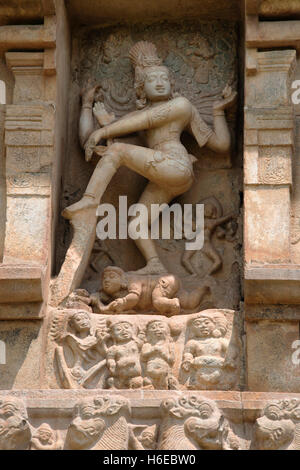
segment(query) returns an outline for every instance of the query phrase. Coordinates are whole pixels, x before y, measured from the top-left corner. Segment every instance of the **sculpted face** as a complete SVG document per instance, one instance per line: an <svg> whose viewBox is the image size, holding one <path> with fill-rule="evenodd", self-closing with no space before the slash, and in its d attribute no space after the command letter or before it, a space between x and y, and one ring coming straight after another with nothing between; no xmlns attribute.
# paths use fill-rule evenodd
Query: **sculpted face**
<svg viewBox="0 0 300 470"><path fill-rule="evenodd" d="M112 331L113 335L117 340L122 341L128 340L132 338L133 334L133 328L131 324L127 322L121 322L113 326Z"/></svg>
<svg viewBox="0 0 300 470"><path fill-rule="evenodd" d="M53 436L51 431L46 429L40 429L38 433L38 437L41 443L45 445L45 444L52 443L53 441Z"/></svg>
<svg viewBox="0 0 300 470"><path fill-rule="evenodd" d="M194 438L201 448L208 450L217 450L222 448L222 441L221 437L222 431L222 426L218 415L214 416L213 414L211 417L211 409L209 416L206 415L202 417L194 417L188 418L185 424L185 428L188 434L189 434Z"/></svg>
<svg viewBox="0 0 300 470"><path fill-rule="evenodd" d="M255 434L256 446L259 450L277 450L281 448L290 444L293 439L294 435L294 431L295 427L292 421L287 419L276 420L274 421L264 416L256 420L255 430Z"/></svg>
<svg viewBox="0 0 300 470"><path fill-rule="evenodd" d="M175 279L174 276L165 276L159 280L159 283L160 287L164 294L165 295L169 298L175 294L177 292L178 288L178 284Z"/></svg>
<svg viewBox="0 0 300 470"><path fill-rule="evenodd" d="M153 449L154 449L155 441L155 436L153 432L147 431L143 431L141 434L140 440L143 445L148 448Z"/></svg>
<svg viewBox="0 0 300 470"><path fill-rule="evenodd" d="M113 271L105 271L103 275L103 279L102 283L103 289L107 294L112 295L120 291L121 289L121 278L119 274Z"/></svg>
<svg viewBox="0 0 300 470"><path fill-rule="evenodd" d="M156 66L154 67L150 67L145 73L144 89L148 100L153 102L158 101L165 100L169 98L171 93L171 85L167 68L162 66Z"/></svg>
<svg viewBox="0 0 300 470"><path fill-rule="evenodd" d="M162 339L166 338L167 334L167 328L165 324L161 321L154 321L156 322L151 322L147 328L147 336L151 339Z"/></svg>
<svg viewBox="0 0 300 470"><path fill-rule="evenodd" d="M79 312L81 313L77 313L72 319L72 324L76 331L82 331L89 330L91 325L90 324L90 320L88 314L87 314L84 312Z"/></svg>
<svg viewBox="0 0 300 470"><path fill-rule="evenodd" d="M192 324L192 328L195 334L199 337L208 337L212 336L212 334L215 328L213 321L206 317L199 317L194 320Z"/></svg>

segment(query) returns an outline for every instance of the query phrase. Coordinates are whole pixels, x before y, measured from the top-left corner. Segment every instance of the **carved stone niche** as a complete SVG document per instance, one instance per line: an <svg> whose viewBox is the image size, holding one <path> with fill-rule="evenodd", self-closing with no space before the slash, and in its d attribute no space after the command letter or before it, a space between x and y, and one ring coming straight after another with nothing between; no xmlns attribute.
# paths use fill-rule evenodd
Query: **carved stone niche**
<svg viewBox="0 0 300 470"><path fill-rule="evenodd" d="M111 265L118 267L127 275L143 266L142 256L131 239L107 240L95 239L96 216L93 207L72 214L68 208L80 199L91 177L94 163L100 164L103 158L99 159L100 148L93 153L92 164L84 162L84 150L79 146L77 138L81 112L87 113L100 102L104 104L108 116L115 116L116 120L112 125L135 112L142 112L135 106L143 104L135 92L134 81L134 70L129 59L130 51L138 44L156 46L155 61L170 70L172 91L188 100L198 111L202 121L197 130L213 128L213 103L223 99L223 92L227 84L231 91L229 96L236 96L237 84L237 36L236 25L233 21L224 24L216 20L209 22L182 24L153 24L148 27L138 27L133 30L124 26L105 29L89 27L73 32L73 78L70 93L70 129L67 165L64 173L62 206L64 214L70 221L60 221L57 236L57 275L51 286L51 307L62 306L70 294L79 287L91 293L99 289L99 279L105 268ZM206 308L238 308L240 299L240 278L242 225L240 210L241 168L234 153L236 133L236 106L227 107L226 118L232 139L232 152L227 148L217 156L208 146L201 148L196 140L186 132L182 132L182 141L189 154L193 155L195 179L190 188L176 198L180 205L202 203L208 206L205 224L206 233L205 248L194 252L186 250L184 239L154 240L159 260L165 267L165 271L178 279L183 290L191 292L201 287L207 291L196 306L181 309L186 313L194 313ZM112 183L108 183L100 202L111 203L118 210L118 195L128 196L128 206L137 201L145 189L145 178L124 164L113 177ZM89 80L100 85L92 103L80 108L80 89L85 88ZM145 147L145 143L137 132L116 137L116 144L131 144ZM95 129L104 128L95 117L90 116ZM146 313L157 313L157 309L145 308ZM70 222L74 230L70 231Z"/></svg>
<svg viewBox="0 0 300 470"><path fill-rule="evenodd" d="M46 361L46 377L51 388L78 389L108 389L193 390L239 390L241 386L242 356L239 327L234 311L213 309L200 312L195 314L169 318L157 315L112 315L94 314L84 310L66 308L52 311L48 324L49 337Z"/></svg>

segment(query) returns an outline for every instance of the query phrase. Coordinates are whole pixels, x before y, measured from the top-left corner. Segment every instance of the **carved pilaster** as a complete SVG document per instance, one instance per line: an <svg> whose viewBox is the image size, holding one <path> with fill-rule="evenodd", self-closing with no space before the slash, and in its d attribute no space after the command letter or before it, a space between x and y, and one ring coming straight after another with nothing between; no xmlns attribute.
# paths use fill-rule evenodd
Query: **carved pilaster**
<svg viewBox="0 0 300 470"><path fill-rule="evenodd" d="M49 242L49 230L51 222L51 179L54 145L54 109L51 82L44 72L44 53L18 52L14 53L6 53L6 60L14 75L15 83L13 98L13 104L6 106L5 129L6 167L6 224L3 263L0 271L1 279L0 284L1 302L38 302L43 303L46 299L47 288L43 285L46 279L49 262L49 256L51 252ZM34 315L42 313L39 308ZM29 274L34 271L33 277Z"/></svg>
<svg viewBox="0 0 300 470"><path fill-rule="evenodd" d="M262 52L251 50L246 63L245 106L244 159L245 169L244 175L245 191L245 216L246 300L251 302L251 289L247 289L251 280L251 270L261 267L268 269L267 265L272 268L277 267L290 262L290 191L292 184L292 158L294 150L294 113L291 101L291 81L295 66L296 50L282 50Z"/></svg>

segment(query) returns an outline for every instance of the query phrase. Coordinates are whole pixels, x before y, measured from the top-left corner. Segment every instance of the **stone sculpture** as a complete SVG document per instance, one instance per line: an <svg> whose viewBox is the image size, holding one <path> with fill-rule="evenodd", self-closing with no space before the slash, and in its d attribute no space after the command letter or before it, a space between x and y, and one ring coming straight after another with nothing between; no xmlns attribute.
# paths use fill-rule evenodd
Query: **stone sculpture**
<svg viewBox="0 0 300 470"><path fill-rule="evenodd" d="M232 241L237 229L237 224L232 221L234 215L230 214L223 216L223 212L221 204L213 197L198 202L204 204L204 244L202 251L213 264L209 270L208 275L211 275L220 270L223 264L223 261L220 255L214 246L212 239L215 232L219 229L217 234L218 238L225 237L228 241ZM181 262L188 272L192 274L197 274L199 269L191 263L191 259L197 252L197 250L185 250L182 255ZM195 230L194 225L192 230Z"/></svg>
<svg viewBox="0 0 300 470"><path fill-rule="evenodd" d="M61 439L59 431L55 431L46 423L42 423L33 435L31 441L30 450L62 450L63 446L63 443Z"/></svg>
<svg viewBox="0 0 300 470"><path fill-rule="evenodd" d="M107 365L110 375L107 381L108 388L118 388L116 389L129 388L131 389L140 388L144 385L144 380L142 376L142 370L140 362L140 355L141 341L137 338L134 325L130 322L119 317L115 317L117 318L108 322L111 337L113 341L113 345L108 348L107 353Z"/></svg>
<svg viewBox="0 0 300 470"><path fill-rule="evenodd" d="M63 388L80 388L86 386L98 373L106 364L105 358L106 350L104 340L106 333L105 328L105 324L99 324L98 328L92 330L90 316L88 312L84 310L67 311L59 311L52 323L51 332L52 338L56 341L57 345L55 348L55 360L58 370L58 374Z"/></svg>
<svg viewBox="0 0 300 470"><path fill-rule="evenodd" d="M206 286L202 286L189 292L181 288L179 278L170 274L141 276L141 275L126 273L120 268L114 266L110 266L103 269L101 290L97 293L92 294L90 303L95 312L104 313L138 312L157 313L168 315L173 315L178 314L184 311L194 311L201 303L204 296L210 289Z"/></svg>
<svg viewBox="0 0 300 470"><path fill-rule="evenodd" d="M205 398L197 395L191 395L177 398L172 398L164 400L161 405L162 419L160 437L158 445L159 450L224 450L239 449L241 446L239 439L233 431L228 421L222 414L216 405L214 401Z"/></svg>
<svg viewBox="0 0 300 470"><path fill-rule="evenodd" d="M238 388L237 345L232 330L233 311L215 309L203 311L197 314L168 318L164 316L142 315L138 317L132 314L120 315L95 314L84 310L66 308L57 310L54 314L50 330L53 362L55 366L57 384L63 388L86 388L135 389L139 388L160 390L177 389L190 389L194 390L213 389L227 390L230 386ZM229 327L226 315L231 319Z"/></svg>
<svg viewBox="0 0 300 470"><path fill-rule="evenodd" d="M28 420L27 412L24 403L18 398L8 396L0 399L0 450L27 450L29 447L31 436L31 432Z"/></svg>
<svg viewBox="0 0 300 470"><path fill-rule="evenodd" d="M254 438L252 442L252 447L261 450L300 450L300 401L295 398L291 398L287 399L269 401L262 411L262 416L256 420L254 428Z"/></svg>
<svg viewBox="0 0 300 470"><path fill-rule="evenodd" d="M68 428L65 445L65 449L78 450L127 450L129 445L130 435L128 421L130 414L130 409L128 401L124 398L120 396L115 395L113 396L102 396L92 399L86 399L78 403L74 409L74 417Z"/></svg>
<svg viewBox="0 0 300 470"><path fill-rule="evenodd" d="M146 340L141 349L141 360L144 364L146 380L148 380L151 386L155 389L161 390L166 389L175 389L179 388L177 380L172 373L172 367L175 361L175 354L174 345L171 339L170 329L166 322L162 320L150 320L146 327Z"/></svg>
<svg viewBox="0 0 300 470"><path fill-rule="evenodd" d="M225 316L221 311L215 310L207 310L199 314L189 322L190 332L190 336L184 348L183 357L181 367L184 371L189 373L187 388L192 389L214 389L218 388L222 379L222 374L226 368L231 370L236 368L236 361L237 352L235 348L230 351L230 355L227 354L228 351L229 341L224 337L227 331L227 321Z"/></svg>
<svg viewBox="0 0 300 470"><path fill-rule="evenodd" d="M228 151L230 144L230 135L223 111L232 105L237 95L228 85L223 92L223 99L214 103L214 130L210 129L191 102L181 96L175 96L169 69L163 65L157 54L156 47L151 43L140 41L131 49L130 56L135 72L135 89L137 97L137 110L113 122L114 116L106 112L103 103L94 104L96 87L88 90L84 94L79 128L80 142L85 151L86 161L90 160L94 152L101 156L82 199L78 202L64 209L63 216L70 219L75 230L74 238L57 281L53 287L53 303L57 303L65 297L58 284L64 275L64 291L69 283L73 286L78 287L79 276L82 276L82 263L86 264L88 255L91 251L96 217L96 210L108 185L119 167L125 166L147 178L149 182L138 203L144 204L150 214L151 205L168 203L175 197L184 193L192 186L194 157L190 155L180 141L180 136L185 128L194 136L200 147L207 146L218 153ZM167 272L159 257L153 240L149 237L135 240L138 248L146 259L146 266L140 270L138 274L158 274ZM148 147L138 146L120 142L112 142L114 138L141 131L145 132ZM93 112L101 127L94 132ZM134 217L130 222L128 228L129 236L136 221ZM74 252L83 254L73 264L72 257ZM107 140L107 146L96 146L103 139ZM140 221L150 225L154 220ZM70 269L77 270L72 275ZM84 253L83 239L86 245Z"/></svg>

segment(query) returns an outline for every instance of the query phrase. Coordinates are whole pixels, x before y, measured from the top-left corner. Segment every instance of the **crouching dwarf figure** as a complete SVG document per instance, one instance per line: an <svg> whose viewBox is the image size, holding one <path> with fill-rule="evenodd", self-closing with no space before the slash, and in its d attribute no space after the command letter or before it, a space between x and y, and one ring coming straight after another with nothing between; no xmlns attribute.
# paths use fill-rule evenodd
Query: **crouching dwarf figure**
<svg viewBox="0 0 300 470"><path fill-rule="evenodd" d="M115 313L135 311L155 311L165 315L175 315L180 313L181 309L189 311L197 308L202 301L203 297L210 289L206 286L202 286L190 292L181 289L180 282L176 276L170 274L158 275L140 276L136 274L125 273L121 268L113 266L109 266L104 269L102 276L102 285L100 291L91 295L91 304L95 313Z"/></svg>
<svg viewBox="0 0 300 470"><path fill-rule="evenodd" d="M47 423L42 423L36 431L33 436L31 440L31 445L30 450L62 450L63 446L63 442L60 438L60 435L58 431L54 431Z"/></svg>

